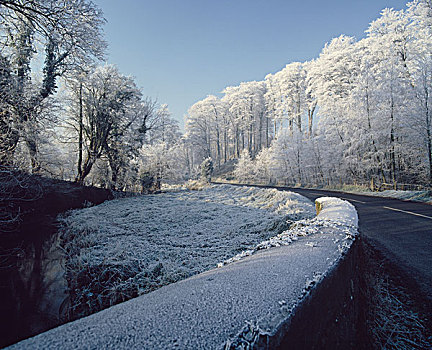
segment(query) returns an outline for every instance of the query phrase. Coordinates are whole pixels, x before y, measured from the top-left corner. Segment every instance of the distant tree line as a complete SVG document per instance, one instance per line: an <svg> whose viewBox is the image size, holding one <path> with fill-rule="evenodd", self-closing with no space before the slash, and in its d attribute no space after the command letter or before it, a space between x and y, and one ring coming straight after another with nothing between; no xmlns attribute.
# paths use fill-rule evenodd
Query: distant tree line
<svg viewBox="0 0 432 350"><path fill-rule="evenodd" d="M186 119L186 141L189 145L188 159L190 167L198 167L202 160L211 157L217 167L233 159L240 159L235 174L241 179L309 184L364 183L416 183L426 185L432 185L432 6L429 0L418 0L408 3L405 10L384 9L379 18L372 22L367 30L367 37L359 41L343 35L326 44L318 58L304 63L297 62L291 63L277 73L267 75L264 81L243 83L225 89L221 98L210 96L190 107Z"/></svg>

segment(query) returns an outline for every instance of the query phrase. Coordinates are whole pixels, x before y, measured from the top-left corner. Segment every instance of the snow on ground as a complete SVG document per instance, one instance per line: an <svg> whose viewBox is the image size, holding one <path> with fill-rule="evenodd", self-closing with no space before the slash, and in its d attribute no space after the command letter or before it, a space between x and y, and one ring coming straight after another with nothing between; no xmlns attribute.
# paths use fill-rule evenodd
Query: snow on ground
<svg viewBox="0 0 432 350"><path fill-rule="evenodd" d="M333 191L364 195L379 197L400 199L403 200L408 200L427 203L432 204L432 190L394 190L372 191L366 187L362 187L353 185L343 185L342 188L336 188L329 186L325 186L324 188L318 187L310 187L312 188L316 188L329 190Z"/></svg>
<svg viewBox="0 0 432 350"><path fill-rule="evenodd" d="M150 291L162 286L215 267L217 263L232 257L284 232L296 220L313 218L314 206L309 200L295 193L266 189L220 185L206 188L200 191L181 191L113 200L94 207L72 211L61 219L63 248L68 254L67 262L69 285L72 291L73 306L79 315L87 314L115 303Z"/></svg>
<svg viewBox="0 0 432 350"><path fill-rule="evenodd" d="M316 200L319 210L318 217L323 220L325 220L347 226L348 227L358 227L358 216L354 206L347 201L338 198L332 197L321 197Z"/></svg>
<svg viewBox="0 0 432 350"><path fill-rule="evenodd" d="M413 191L393 190L384 190L386 191L376 192L369 191L365 192L357 192L360 194L366 194L372 196L393 198L405 200L409 200L430 203L428 204L432 204L432 191Z"/></svg>

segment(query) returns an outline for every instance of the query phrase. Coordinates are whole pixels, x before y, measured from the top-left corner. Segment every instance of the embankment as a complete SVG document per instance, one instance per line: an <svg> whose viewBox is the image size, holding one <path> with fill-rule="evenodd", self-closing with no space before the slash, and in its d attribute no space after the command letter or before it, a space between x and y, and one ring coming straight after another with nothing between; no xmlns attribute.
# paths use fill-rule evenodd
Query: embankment
<svg viewBox="0 0 432 350"><path fill-rule="evenodd" d="M319 215L307 225L303 223L292 228L297 231L297 238L282 246L261 250L241 260L161 288L155 291L81 319L64 325L14 345L13 349L27 348L38 349L99 348L131 349L204 348L294 348L347 349L356 347L359 343L359 284L358 261L359 243L353 235L357 218L354 208L346 202L339 200L324 201ZM344 208L342 220L336 220L334 214Z"/></svg>
<svg viewBox="0 0 432 350"><path fill-rule="evenodd" d="M1 192L0 211L3 217L7 217L8 213L12 213L10 222L2 221L0 237L0 285L0 346L4 346L46 330L62 323L68 316L62 312L67 301L66 287L61 266L61 255L56 246L57 235L56 216L67 210L100 203L113 197L111 191L92 187L85 187L72 183L18 173L6 172L0 175Z"/></svg>

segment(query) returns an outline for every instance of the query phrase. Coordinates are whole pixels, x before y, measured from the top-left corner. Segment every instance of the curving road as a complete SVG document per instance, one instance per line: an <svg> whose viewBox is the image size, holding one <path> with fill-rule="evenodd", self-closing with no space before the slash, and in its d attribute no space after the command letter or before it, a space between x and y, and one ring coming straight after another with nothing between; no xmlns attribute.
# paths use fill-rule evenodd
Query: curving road
<svg viewBox="0 0 432 350"><path fill-rule="evenodd" d="M332 191L283 187L276 188L296 192L312 200L322 196L332 196L347 200L356 207L359 217L359 233L383 253L387 258L415 281L432 303L432 205L422 203L385 198L361 195Z"/></svg>

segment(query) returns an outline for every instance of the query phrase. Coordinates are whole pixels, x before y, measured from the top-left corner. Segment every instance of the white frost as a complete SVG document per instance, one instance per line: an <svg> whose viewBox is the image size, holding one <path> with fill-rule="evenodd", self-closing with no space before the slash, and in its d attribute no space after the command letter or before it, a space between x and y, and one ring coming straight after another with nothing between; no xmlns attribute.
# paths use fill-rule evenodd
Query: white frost
<svg viewBox="0 0 432 350"><path fill-rule="evenodd" d="M338 198L332 197L321 197L316 200L316 203L319 203L322 207L322 209L318 215L318 218L335 222L349 226L358 226L358 216L354 206L347 201Z"/></svg>
<svg viewBox="0 0 432 350"><path fill-rule="evenodd" d="M166 284L180 280L214 267L220 261L237 254L243 257L252 254L257 244L283 231L295 220L314 217L314 206L309 200L295 193L266 189L223 185L207 187L200 191L179 190L181 191L113 200L94 207L72 211L61 220L63 225L63 244L68 256L68 267L77 272L85 266L102 266L125 269L141 294Z"/></svg>
<svg viewBox="0 0 432 350"><path fill-rule="evenodd" d="M305 219L297 221L291 228L275 236L256 245L254 249L242 252L229 259L225 260L223 263L219 263L218 267L237 261L245 257L250 255L259 250L288 245L297 240L301 236L306 236L324 231L330 229L337 230L345 234L345 239L341 242L335 242L338 246L340 252L345 252L351 245L350 241L357 235L358 223L358 217L354 206L348 202L338 198L328 197L321 197L316 200L322 207L320 212L314 219ZM306 245L316 248L316 243L307 242Z"/></svg>

